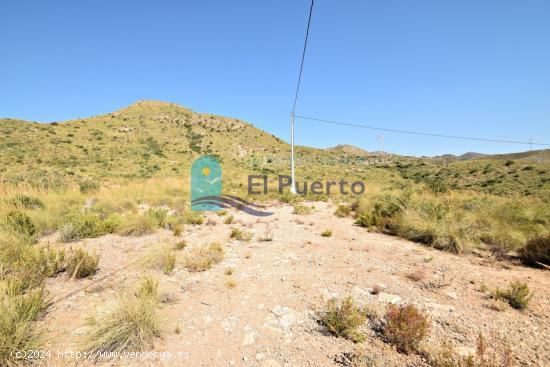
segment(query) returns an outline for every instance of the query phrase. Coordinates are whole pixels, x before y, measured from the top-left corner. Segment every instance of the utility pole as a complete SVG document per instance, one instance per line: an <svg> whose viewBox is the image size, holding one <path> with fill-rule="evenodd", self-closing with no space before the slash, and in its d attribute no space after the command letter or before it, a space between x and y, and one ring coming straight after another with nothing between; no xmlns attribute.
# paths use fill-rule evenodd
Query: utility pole
<svg viewBox="0 0 550 367"><path fill-rule="evenodd" d="M378 135L377 137L379 145L379 149L380 155L383 155L384 151L383 150L383 135Z"/></svg>
<svg viewBox="0 0 550 367"><path fill-rule="evenodd" d="M291 165L291 185L290 189L291 193L296 194L295 183L295 167L294 146L294 123L295 117L294 112L291 112Z"/></svg>

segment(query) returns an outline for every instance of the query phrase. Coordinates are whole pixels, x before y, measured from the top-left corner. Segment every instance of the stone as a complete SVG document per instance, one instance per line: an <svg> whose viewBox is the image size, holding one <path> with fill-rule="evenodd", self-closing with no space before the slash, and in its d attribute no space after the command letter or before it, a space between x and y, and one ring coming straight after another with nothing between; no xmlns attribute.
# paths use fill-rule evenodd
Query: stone
<svg viewBox="0 0 550 367"><path fill-rule="evenodd" d="M380 302L387 303L396 304L400 302L401 301L401 297L400 296L387 293L381 293L378 295L378 299Z"/></svg>
<svg viewBox="0 0 550 367"><path fill-rule="evenodd" d="M251 345L255 342L256 332L253 331L246 334L245 335L242 345L243 344L244 346Z"/></svg>
<svg viewBox="0 0 550 367"><path fill-rule="evenodd" d="M448 297L454 300L457 300L458 298L457 292L451 291L449 291L445 293L447 297Z"/></svg>

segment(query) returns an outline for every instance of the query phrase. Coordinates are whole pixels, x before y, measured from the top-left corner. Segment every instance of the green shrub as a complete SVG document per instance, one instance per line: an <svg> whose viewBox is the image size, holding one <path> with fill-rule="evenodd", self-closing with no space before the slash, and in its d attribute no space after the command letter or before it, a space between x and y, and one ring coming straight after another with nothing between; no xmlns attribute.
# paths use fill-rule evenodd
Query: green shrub
<svg viewBox="0 0 550 367"><path fill-rule="evenodd" d="M224 224L232 224L234 220L234 219L233 215L230 215L226 216L224 220Z"/></svg>
<svg viewBox="0 0 550 367"><path fill-rule="evenodd" d="M12 210L7 215L7 224L14 232L23 237L33 237L36 232L36 227L31 219L25 212L18 210Z"/></svg>
<svg viewBox="0 0 550 367"><path fill-rule="evenodd" d="M66 267L68 274L73 278L84 278L93 275L97 271L99 262L99 255L95 254L90 255L82 248L78 248L71 249L71 250L68 256Z"/></svg>
<svg viewBox="0 0 550 367"><path fill-rule="evenodd" d="M419 344L426 338L430 325L428 318L419 310L413 305L400 306L389 304L385 317L384 335L387 340L394 345L401 351L405 353L410 353L418 350Z"/></svg>
<svg viewBox="0 0 550 367"><path fill-rule="evenodd" d="M510 283L507 289L503 290L497 289L493 292L492 297L498 300L502 300L508 303L512 307L521 310L527 308L528 305L533 296L533 294L530 290L527 284L516 280Z"/></svg>
<svg viewBox="0 0 550 367"><path fill-rule="evenodd" d="M59 227L60 239L63 242L72 242L87 238L92 238L115 232L118 228L120 224L119 217L113 214L105 218L99 214L88 212L74 212L67 215L63 218L61 226Z"/></svg>
<svg viewBox="0 0 550 367"><path fill-rule="evenodd" d="M319 313L320 321L329 331L337 336L349 339L355 342L359 342L363 341L365 337L364 334L359 331L359 327L367 320L366 312L360 307L356 305L352 297L350 296L342 300L339 305L335 298L328 301L323 311Z"/></svg>
<svg viewBox="0 0 550 367"><path fill-rule="evenodd" d="M523 262L527 264L536 266L542 264L550 266L550 233L545 236L539 236L529 240L521 250L520 248L519 255Z"/></svg>
<svg viewBox="0 0 550 367"><path fill-rule="evenodd" d="M322 232L321 235L323 237L331 237L332 235L332 231L330 230L326 230Z"/></svg>
<svg viewBox="0 0 550 367"><path fill-rule="evenodd" d="M302 215L310 214L312 211L312 207L300 204L294 204L293 207L293 214L297 214Z"/></svg>

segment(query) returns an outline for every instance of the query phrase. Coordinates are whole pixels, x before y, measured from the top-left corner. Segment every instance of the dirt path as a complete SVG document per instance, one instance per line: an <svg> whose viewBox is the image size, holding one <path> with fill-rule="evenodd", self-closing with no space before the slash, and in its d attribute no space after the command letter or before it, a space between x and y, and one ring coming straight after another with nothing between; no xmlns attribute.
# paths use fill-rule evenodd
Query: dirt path
<svg viewBox="0 0 550 367"><path fill-rule="evenodd" d="M432 326L427 345L436 345L445 340L464 353L471 352L480 331L487 335L495 332L505 337L513 350L516 366L550 366L550 325L550 272L493 262L476 256L456 256L393 237L371 233L354 225L351 219L335 218L331 204L313 203L315 210L309 215L294 215L289 205L273 206L274 215L260 220L244 214L233 213L237 222L229 225L212 213L207 214L216 225L188 226L182 235L189 247L177 253L180 259L170 277L157 270L153 272L159 279L161 289L175 296L176 302L161 307L164 331L163 337L155 342L154 352L172 352L171 358L108 360L99 365L182 366L330 366L345 364L345 354L356 347L353 343L326 334L316 321L315 314L329 298L351 295L359 301L382 309L387 302L416 304L430 314ZM133 264L162 243L174 243L180 240L167 231L160 231L152 235L136 238L109 236L85 241L85 246L101 253L101 270L90 280L70 281L65 274L49 281L48 287L55 299L104 277L85 292L81 291L54 304L43 322L52 358L46 365L89 365L86 361L58 357L58 351L76 351L85 329L83 325L87 316L104 313L149 270ZM489 301L479 289L483 283L489 288L504 287L513 279L525 280L536 294L529 308L522 312L509 308L502 312L488 308ZM222 263L203 273L188 273L180 260L192 247L217 240L225 246L226 254ZM425 366L419 356L402 356L372 333L363 345L374 364L389 366ZM256 233L255 239L248 243L229 239L229 233L233 227L243 227ZM258 242L257 238L267 231L273 235L273 242ZM379 285L383 292L371 295L371 287ZM332 230L332 237L321 237L321 231ZM235 269L232 275L224 274L227 268ZM416 281L407 276L412 273L418 274ZM235 287L227 285L230 278Z"/></svg>

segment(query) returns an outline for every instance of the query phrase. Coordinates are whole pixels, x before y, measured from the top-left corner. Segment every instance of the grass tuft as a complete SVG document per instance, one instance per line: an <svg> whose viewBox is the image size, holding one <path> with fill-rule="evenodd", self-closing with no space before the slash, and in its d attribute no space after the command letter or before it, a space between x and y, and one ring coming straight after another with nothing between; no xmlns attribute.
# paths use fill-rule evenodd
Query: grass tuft
<svg viewBox="0 0 550 367"><path fill-rule="evenodd" d="M221 262L224 256L224 251L222 246L218 243L215 242L208 245L204 245L199 247L195 247L187 256L185 261L185 265L187 269L191 272L199 272L207 270L211 268L212 266Z"/></svg>
<svg viewBox="0 0 550 367"><path fill-rule="evenodd" d="M66 269L68 273L72 278L76 278L78 279L87 277L93 275L97 271L99 262L99 255L95 254L90 255L82 248L73 248L69 253L66 265Z"/></svg>
<svg viewBox="0 0 550 367"><path fill-rule="evenodd" d="M254 235L251 231L242 230L238 228L233 228L230 234L230 238L235 239L240 241L249 242L253 239Z"/></svg>
<svg viewBox="0 0 550 367"><path fill-rule="evenodd" d="M143 281L135 292L134 296L127 297L120 299L116 308L99 319L90 318L86 321L89 328L81 348L86 351L112 352L133 351L140 351L151 347L154 338L161 336L160 325L160 319L158 315L158 296L154 281L150 279Z"/></svg>

